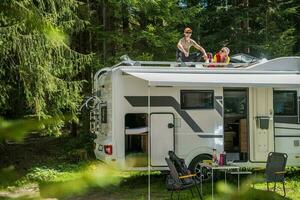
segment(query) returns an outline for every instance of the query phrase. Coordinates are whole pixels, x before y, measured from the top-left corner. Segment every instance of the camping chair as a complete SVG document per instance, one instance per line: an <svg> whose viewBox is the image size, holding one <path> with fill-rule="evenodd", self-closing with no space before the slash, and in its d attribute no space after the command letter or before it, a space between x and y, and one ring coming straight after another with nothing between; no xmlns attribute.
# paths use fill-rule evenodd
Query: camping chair
<svg viewBox="0 0 300 200"><path fill-rule="evenodd" d="M193 194L192 187L196 187L199 197L201 200L203 199L201 194L200 194L196 181L192 178L196 176L196 174L183 175L179 175L178 171L177 171L175 166L172 161L168 158L165 158L166 161L170 171L170 173L167 177L166 182L166 186L168 190L172 191L170 198L173 199L173 192L179 192L178 195L178 200L180 196L180 191L185 189L189 189L191 191L192 195L193 197L194 195Z"/></svg>
<svg viewBox="0 0 300 200"><path fill-rule="evenodd" d="M286 196L285 183L285 178L284 176L286 172L285 171L286 164L287 160L288 157L286 153L270 152L268 155L267 163L266 165L264 182L267 182L267 188L269 192L269 184L270 182L274 182L274 186L273 191L277 190L276 189L276 183L278 182L282 182L284 194L284 198Z"/></svg>
<svg viewBox="0 0 300 200"><path fill-rule="evenodd" d="M185 163L184 159L180 158L176 155L174 151L169 151L168 154L170 159L173 163L175 166L178 172L179 171L182 175L186 175L191 174L190 170L188 168Z"/></svg>
<svg viewBox="0 0 300 200"><path fill-rule="evenodd" d="M180 158L176 155L174 151L169 151L168 154L171 161L172 161L180 175L188 175L193 173L188 169L188 168L185 163L185 160L181 158ZM203 174L195 174L198 176L193 177L194 181L196 181L197 184L200 184L201 188L201 196L202 194L202 188Z"/></svg>

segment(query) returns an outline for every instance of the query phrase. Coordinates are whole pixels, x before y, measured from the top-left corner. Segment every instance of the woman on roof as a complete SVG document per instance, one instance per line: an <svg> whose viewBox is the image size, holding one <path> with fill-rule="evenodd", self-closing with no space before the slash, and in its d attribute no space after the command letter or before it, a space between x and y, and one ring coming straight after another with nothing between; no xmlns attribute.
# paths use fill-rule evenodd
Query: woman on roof
<svg viewBox="0 0 300 200"><path fill-rule="evenodd" d="M215 63L224 63L229 64L230 60L229 53L230 53L230 49L228 47L224 47L214 56L213 61Z"/></svg>

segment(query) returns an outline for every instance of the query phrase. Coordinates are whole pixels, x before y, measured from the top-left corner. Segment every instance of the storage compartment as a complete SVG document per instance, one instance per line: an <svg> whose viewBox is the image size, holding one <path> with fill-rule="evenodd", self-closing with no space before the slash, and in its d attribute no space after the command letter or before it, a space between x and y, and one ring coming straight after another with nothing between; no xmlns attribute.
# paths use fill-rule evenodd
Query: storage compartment
<svg viewBox="0 0 300 200"><path fill-rule="evenodd" d="M236 136L236 132L230 131L226 131L224 134L224 149L226 152L230 152L234 151L234 145L233 141Z"/></svg>
<svg viewBox="0 0 300 200"><path fill-rule="evenodd" d="M269 117L267 116L257 116L256 119L257 127L261 129L268 129L269 127Z"/></svg>
<svg viewBox="0 0 300 200"><path fill-rule="evenodd" d="M147 114L145 113L130 113L125 115L125 153L126 163L128 167L146 167L148 164L148 125L148 121Z"/></svg>

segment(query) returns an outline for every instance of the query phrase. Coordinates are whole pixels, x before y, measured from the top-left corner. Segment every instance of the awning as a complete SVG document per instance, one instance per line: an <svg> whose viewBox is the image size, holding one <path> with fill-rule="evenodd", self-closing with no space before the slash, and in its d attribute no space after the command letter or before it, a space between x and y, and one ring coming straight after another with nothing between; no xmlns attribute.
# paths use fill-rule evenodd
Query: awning
<svg viewBox="0 0 300 200"><path fill-rule="evenodd" d="M136 77L144 80L149 81L149 85L158 86L214 86L237 87L248 87L252 86L267 87L300 87L300 74L219 74L207 73L203 74L199 73L191 74L193 73L186 73L150 72L132 72L126 71L126 73Z"/></svg>

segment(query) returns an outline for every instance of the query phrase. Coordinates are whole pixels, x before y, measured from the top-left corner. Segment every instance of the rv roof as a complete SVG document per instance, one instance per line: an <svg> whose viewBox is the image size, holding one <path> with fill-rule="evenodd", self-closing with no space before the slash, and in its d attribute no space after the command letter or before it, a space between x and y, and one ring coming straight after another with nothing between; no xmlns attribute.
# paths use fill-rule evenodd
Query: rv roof
<svg viewBox="0 0 300 200"><path fill-rule="evenodd" d="M147 72L159 72L190 73L282 73L300 73L300 57L282 57L271 60L253 64L247 63L231 63L227 65L221 63L217 64L217 67L208 67L212 64L200 63L185 63L158 61L134 61L130 62L120 63L113 67L115 71L116 70L120 69L125 72L127 71L134 72L132 71ZM224 65L225 66L220 67L220 65Z"/></svg>
<svg viewBox="0 0 300 200"><path fill-rule="evenodd" d="M157 67L168 64L169 62L139 62L139 65L131 66L125 66L121 65L111 70L121 70L123 73L128 74L147 81L149 85L164 86L220 86L232 87L249 86L276 87L300 87L300 57L286 57L284 58L279 58L262 63L258 63L250 66L228 68L224 67L220 68L216 67L212 68L208 67L204 67L205 63L194 63L197 67ZM150 66L144 68L142 63L149 64ZM153 63L158 64L158 66L154 66L150 64ZM171 66L175 63L171 62Z"/></svg>

